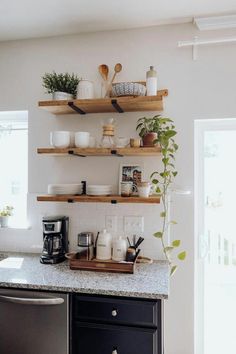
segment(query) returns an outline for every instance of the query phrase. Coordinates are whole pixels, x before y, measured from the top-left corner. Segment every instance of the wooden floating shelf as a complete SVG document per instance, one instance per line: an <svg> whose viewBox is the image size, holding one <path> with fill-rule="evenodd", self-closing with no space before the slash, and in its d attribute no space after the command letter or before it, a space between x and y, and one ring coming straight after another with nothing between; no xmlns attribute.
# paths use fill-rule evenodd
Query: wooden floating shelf
<svg viewBox="0 0 236 354"><path fill-rule="evenodd" d="M151 196L147 198L143 198L136 196L127 197L123 197L119 195L103 196L98 196L78 195L43 195L37 197L37 201L46 202L65 202L72 203L77 202L82 203L86 202L87 203L109 203L113 204L122 203L134 203L155 204L159 204L160 202L160 197L158 196Z"/></svg>
<svg viewBox="0 0 236 354"><path fill-rule="evenodd" d="M117 97L93 99L60 100L40 101L38 104L39 107L57 115L62 114L71 114L75 113L79 114L94 113L113 113L117 112L121 113L126 112L151 111L163 111L163 96L168 96L168 89L157 91L157 95L153 96L141 96L135 97L131 96L125 97Z"/></svg>
<svg viewBox="0 0 236 354"><path fill-rule="evenodd" d="M64 149L54 148L38 148L37 151L38 154L43 154L55 156L61 156L72 155L81 157L92 156L148 156L156 156L160 154L160 147L142 147L138 148L116 148L112 149L108 148L68 148Z"/></svg>

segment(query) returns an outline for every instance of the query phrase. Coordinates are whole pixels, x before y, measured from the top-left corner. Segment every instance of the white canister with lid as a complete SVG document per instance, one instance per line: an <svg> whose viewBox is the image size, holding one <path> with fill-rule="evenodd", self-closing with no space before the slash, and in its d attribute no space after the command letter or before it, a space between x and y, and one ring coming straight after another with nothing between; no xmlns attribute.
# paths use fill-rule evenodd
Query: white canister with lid
<svg viewBox="0 0 236 354"><path fill-rule="evenodd" d="M86 80L80 80L78 85L77 88L77 99L93 99L94 97L94 86L92 81Z"/></svg>
<svg viewBox="0 0 236 354"><path fill-rule="evenodd" d="M111 258L112 239L112 237L110 233L109 233L104 229L103 231L99 233L97 238L96 245L96 258L99 260L110 260Z"/></svg>
<svg viewBox="0 0 236 354"><path fill-rule="evenodd" d="M126 240L121 237L117 238L119 239L114 240L113 245L112 260L117 261L124 261L126 258L127 247L127 243Z"/></svg>

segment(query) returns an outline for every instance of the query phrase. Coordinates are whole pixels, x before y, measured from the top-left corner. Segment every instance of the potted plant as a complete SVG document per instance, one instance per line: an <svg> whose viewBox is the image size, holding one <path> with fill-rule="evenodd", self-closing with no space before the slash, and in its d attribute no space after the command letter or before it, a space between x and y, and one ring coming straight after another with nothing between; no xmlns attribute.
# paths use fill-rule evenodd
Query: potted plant
<svg viewBox="0 0 236 354"><path fill-rule="evenodd" d="M79 83L80 79L73 73L71 75L68 73L63 73L57 74L54 70L53 73L45 73L45 74L42 78L43 82L43 86L46 90L46 92L52 94L52 99L55 100L68 100L72 99L76 97L78 83Z"/></svg>
<svg viewBox="0 0 236 354"><path fill-rule="evenodd" d="M160 115L156 115L153 117L148 117L150 118L144 117L140 118L137 123L136 131L138 131L139 135L142 139L143 145L147 147L156 145L158 139L158 135L160 128L160 123L159 119Z"/></svg>
<svg viewBox="0 0 236 354"><path fill-rule="evenodd" d="M1 210L0 211L0 223L1 227L8 227L8 221L10 216L12 216L13 207L11 206L6 206Z"/></svg>
<svg viewBox="0 0 236 354"><path fill-rule="evenodd" d="M160 214L162 221L162 226L161 230L153 234L156 238L160 239L164 255L171 268L170 273L173 275L177 268L177 264L174 261L174 256L181 261L186 258L186 252L184 251L174 252L180 246L181 242L180 240L176 239L172 241L168 241L168 233L170 226L176 224L175 220L170 220L169 209L170 194L171 186L177 174L175 167L175 155L178 149L178 146L175 141L175 137L177 133L172 120L168 118L158 116L158 123L154 126L158 127L158 136L157 140L161 148L162 172L154 171L151 176L153 186L154 186L156 193L160 194L163 210Z"/></svg>

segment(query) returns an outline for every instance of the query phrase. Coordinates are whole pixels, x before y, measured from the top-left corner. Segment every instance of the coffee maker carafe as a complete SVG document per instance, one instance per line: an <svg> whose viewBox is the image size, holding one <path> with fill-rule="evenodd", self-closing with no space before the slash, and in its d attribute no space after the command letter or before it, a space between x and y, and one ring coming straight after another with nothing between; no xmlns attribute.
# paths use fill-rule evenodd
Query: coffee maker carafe
<svg viewBox="0 0 236 354"><path fill-rule="evenodd" d="M69 218L65 216L57 216L55 217L44 217L42 221L43 225L43 249L42 254L40 258L40 262L46 264L52 264L59 263L65 260L65 255L68 251L68 236Z"/></svg>

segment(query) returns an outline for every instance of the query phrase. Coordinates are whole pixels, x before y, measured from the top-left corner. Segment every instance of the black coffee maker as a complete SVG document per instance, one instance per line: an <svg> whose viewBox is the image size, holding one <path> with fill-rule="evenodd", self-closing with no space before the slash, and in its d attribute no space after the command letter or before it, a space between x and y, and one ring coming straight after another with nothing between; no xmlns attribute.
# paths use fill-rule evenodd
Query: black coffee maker
<svg viewBox="0 0 236 354"><path fill-rule="evenodd" d="M43 225L43 249L42 254L40 258L40 262L46 264L53 264L63 262L65 259L65 255L68 251L68 236L69 222L69 218L65 216L56 216L52 217L44 217L42 221Z"/></svg>

